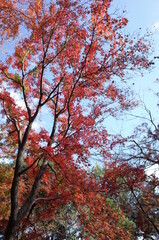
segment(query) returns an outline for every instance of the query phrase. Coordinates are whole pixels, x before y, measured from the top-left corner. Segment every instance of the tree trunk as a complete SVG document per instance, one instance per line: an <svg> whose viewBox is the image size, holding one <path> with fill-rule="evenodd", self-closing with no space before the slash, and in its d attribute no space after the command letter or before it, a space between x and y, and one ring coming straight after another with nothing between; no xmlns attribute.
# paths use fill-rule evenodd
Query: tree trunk
<svg viewBox="0 0 159 240"><path fill-rule="evenodd" d="M11 220L10 219L12 218L10 218L5 232L4 240L15 240L17 225L17 224Z"/></svg>
<svg viewBox="0 0 159 240"><path fill-rule="evenodd" d="M15 213L15 208L13 208L13 213L11 213L6 230L5 235L5 240L15 240L16 230L19 224L27 214L30 210L34 202L37 191L38 188L42 178L47 166L47 160L44 160L43 163L43 165L41 166L39 171L36 177L33 185L29 195L26 201L18 211L18 212Z"/></svg>

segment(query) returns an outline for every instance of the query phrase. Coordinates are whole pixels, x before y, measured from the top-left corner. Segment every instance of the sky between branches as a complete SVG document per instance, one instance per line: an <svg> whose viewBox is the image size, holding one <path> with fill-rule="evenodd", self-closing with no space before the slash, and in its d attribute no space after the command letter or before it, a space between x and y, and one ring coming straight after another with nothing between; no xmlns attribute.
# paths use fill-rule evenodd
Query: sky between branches
<svg viewBox="0 0 159 240"><path fill-rule="evenodd" d="M124 15L128 20L128 24L126 30L128 33L136 35L137 33L141 33L141 36L150 32L150 40L152 44L153 52L151 57L150 55L150 60L153 60L154 56L159 56L159 0L153 0L152 1L146 0L135 0L131 1L125 0L113 0L112 11L117 9L121 12L124 11ZM139 73L133 73L133 77L129 79L124 78L126 82L125 84L136 93L136 97L139 99L139 103L143 102L148 109L151 110L152 114L157 121L159 114L159 110L156 106L158 100L154 93L159 92L159 85L156 81L159 77L159 60L156 60L154 67L151 72L144 72L143 76ZM109 132L113 134L121 133L126 136L132 133L134 128L139 124L140 119L130 116L125 114L119 120L111 119L106 120L106 124ZM143 117L146 116L146 113L142 106L143 104L139 104L139 107L138 107L130 113L136 115Z"/></svg>

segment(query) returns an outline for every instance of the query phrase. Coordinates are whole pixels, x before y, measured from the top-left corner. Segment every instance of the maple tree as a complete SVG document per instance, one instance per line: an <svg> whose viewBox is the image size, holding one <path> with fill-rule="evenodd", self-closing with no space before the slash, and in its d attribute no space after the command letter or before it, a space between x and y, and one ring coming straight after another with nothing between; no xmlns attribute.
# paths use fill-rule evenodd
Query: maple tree
<svg viewBox="0 0 159 240"><path fill-rule="evenodd" d="M102 157L106 158L109 154L107 147L107 132L100 124L103 120L106 113L114 114L114 109L111 104L116 101L117 108L125 110L131 107L129 96L125 97L125 92L112 80L114 76L123 77L128 69L132 70L136 68L148 68L149 64L147 59L148 49L142 38L133 42L122 30L127 24L127 19L121 16L110 15L111 0L99 1L85 1L62 0L56 1L34 0L1 0L0 5L0 22L1 44L5 49L10 48L2 57L0 64L0 81L1 87L0 96L2 121L1 122L1 148L0 155L14 163L14 173L11 190L11 206L9 218L5 233L5 240L13 239L20 229L25 228L29 232L29 221L34 218L33 211L37 211L34 221L36 223L40 217L46 219L53 217L62 204L74 203L80 215L79 219L87 235L85 239L93 236L99 239L131 239L131 233L120 223L119 218L124 218L124 214L120 214L105 201L105 195L108 191L106 186L102 185L95 181L95 177L89 176L86 171L93 149L98 149ZM36 238L36 234L41 234L42 228L38 233L34 232L32 239ZM34 124L40 124L40 129L36 129ZM47 125L41 120L45 117ZM39 205L43 211L38 212ZM8 44L12 39L12 45Z"/></svg>

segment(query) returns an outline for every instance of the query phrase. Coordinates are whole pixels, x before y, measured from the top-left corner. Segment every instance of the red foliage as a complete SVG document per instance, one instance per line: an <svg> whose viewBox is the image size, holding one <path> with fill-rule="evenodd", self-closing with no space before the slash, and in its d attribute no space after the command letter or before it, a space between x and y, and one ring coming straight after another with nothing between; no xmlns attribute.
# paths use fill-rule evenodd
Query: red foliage
<svg viewBox="0 0 159 240"><path fill-rule="evenodd" d="M1 43L5 45L7 40L14 38L11 49L0 64L0 77L1 89L0 94L1 114L4 119L1 130L5 133L3 140L4 146L1 151L5 154L7 153L10 160L15 162L15 169L11 192L11 213L6 232L6 239L10 239L27 216L31 214L32 206L36 204L42 204L46 201L51 201L49 208L40 213L43 218L53 215L55 210L61 205L73 200L81 214L81 223L85 219L89 220L84 223L86 231L100 239L128 239L128 232L117 224L119 214L105 204L105 198L100 194L101 186L92 178L87 175L86 168L89 163L92 149L99 149L101 155L109 154L105 151L107 140L107 132L96 123L104 113L114 111L108 107L110 103L117 101L120 109L127 109L127 97L114 85L110 84L110 79L115 75L123 77L127 67L148 67L148 62L146 58L147 47L142 40L134 44L127 36L123 36L121 30L128 22L126 18L117 18L109 15L109 8L112 1L89 1L85 4L80 1L69 0L65 1L17 0L0 1L0 31ZM88 205L88 217L79 207ZM130 185L134 184L134 178L131 173L135 169L130 169ZM121 169L121 174L127 174L128 165ZM40 131L33 128L35 121L40 125ZM116 187L115 176L112 176L111 184ZM23 190L18 187L24 180L25 186ZM39 114L45 121L40 121ZM102 224L103 229L99 231ZM104 193L108 190L104 188Z"/></svg>

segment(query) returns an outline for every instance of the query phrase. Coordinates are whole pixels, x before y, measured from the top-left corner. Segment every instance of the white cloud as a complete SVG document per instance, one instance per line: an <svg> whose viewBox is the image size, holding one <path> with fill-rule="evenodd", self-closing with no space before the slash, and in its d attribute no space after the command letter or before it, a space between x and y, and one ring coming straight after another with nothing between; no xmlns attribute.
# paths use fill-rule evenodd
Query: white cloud
<svg viewBox="0 0 159 240"><path fill-rule="evenodd" d="M17 105L17 106L22 108L23 110L25 108L25 104L23 100L24 99L21 99L20 95L18 93L11 91L10 94L13 99L14 97L15 102Z"/></svg>
<svg viewBox="0 0 159 240"><path fill-rule="evenodd" d="M147 175L150 176L153 174L157 177L159 176L159 165L157 164L154 165L149 167L148 167L145 172L146 172Z"/></svg>

